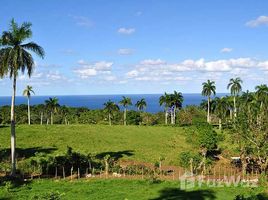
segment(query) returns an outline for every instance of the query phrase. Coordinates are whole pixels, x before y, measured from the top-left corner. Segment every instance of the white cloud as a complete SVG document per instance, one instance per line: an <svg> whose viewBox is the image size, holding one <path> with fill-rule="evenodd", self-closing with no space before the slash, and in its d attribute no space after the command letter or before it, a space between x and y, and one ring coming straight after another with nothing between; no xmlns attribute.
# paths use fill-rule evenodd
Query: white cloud
<svg viewBox="0 0 268 200"><path fill-rule="evenodd" d="M97 71L94 69L89 68L86 68L82 69L77 69L73 71L78 74L80 77L84 79L85 78L87 78L91 76L95 76L97 75Z"/></svg>
<svg viewBox="0 0 268 200"><path fill-rule="evenodd" d="M152 60L154 59L149 59L141 61L141 64L144 65L159 65L166 64L166 62L160 59Z"/></svg>
<svg viewBox="0 0 268 200"><path fill-rule="evenodd" d="M128 72L126 73L128 74L126 74L128 78L130 78L137 77L139 73L137 70L133 70Z"/></svg>
<svg viewBox="0 0 268 200"><path fill-rule="evenodd" d="M230 48L224 47L226 48L221 49L221 52L224 53L228 53L232 51L234 49Z"/></svg>
<svg viewBox="0 0 268 200"><path fill-rule="evenodd" d="M93 63L88 63L83 60L79 60L78 63L81 67L76 68L74 71L78 76L84 79L87 78L98 75L99 74L110 74L112 69L113 62L109 62L103 61L98 62L91 64Z"/></svg>
<svg viewBox="0 0 268 200"><path fill-rule="evenodd" d="M121 49L119 49L117 53L120 55L129 55L133 54L134 50L133 49L123 48Z"/></svg>
<svg viewBox="0 0 268 200"><path fill-rule="evenodd" d="M77 26L86 27L88 28L93 26L94 24L88 17L82 16L78 16L70 15L73 19L75 22Z"/></svg>
<svg viewBox="0 0 268 200"><path fill-rule="evenodd" d="M133 68L131 69L125 74L127 79L142 81L164 81L168 82L173 81L188 81L193 78L193 74L197 75L200 74L200 77L197 76L196 78L204 78L219 79L224 73L237 74L246 74L248 71L256 68L265 70L266 68L268 71L268 61L263 62L250 58L243 58L223 59L208 61L202 58L196 60L188 59L181 62L175 63L169 63L163 60L159 59L147 59L142 61Z"/></svg>
<svg viewBox="0 0 268 200"><path fill-rule="evenodd" d="M268 16L259 16L259 17L253 20L247 22L246 25L246 26L251 27L257 27L261 25L268 25Z"/></svg>
<svg viewBox="0 0 268 200"><path fill-rule="evenodd" d="M123 28L119 28L117 32L121 34L124 34L129 35L134 33L135 31L135 29L133 28L127 28L121 27Z"/></svg>
<svg viewBox="0 0 268 200"><path fill-rule="evenodd" d="M117 80L117 77L115 76L110 75L112 76L105 76L103 79L106 81L113 81Z"/></svg>

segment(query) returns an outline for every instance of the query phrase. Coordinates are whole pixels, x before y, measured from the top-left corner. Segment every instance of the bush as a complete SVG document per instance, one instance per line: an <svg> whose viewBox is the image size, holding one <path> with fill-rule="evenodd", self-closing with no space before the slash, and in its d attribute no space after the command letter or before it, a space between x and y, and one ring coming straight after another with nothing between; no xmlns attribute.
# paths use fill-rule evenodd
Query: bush
<svg viewBox="0 0 268 200"><path fill-rule="evenodd" d="M200 154L193 152L187 151L185 152L181 152L179 156L179 163L181 167L188 168L188 170L191 166L191 162L192 160L193 171L195 172L200 163L202 159L202 156Z"/></svg>

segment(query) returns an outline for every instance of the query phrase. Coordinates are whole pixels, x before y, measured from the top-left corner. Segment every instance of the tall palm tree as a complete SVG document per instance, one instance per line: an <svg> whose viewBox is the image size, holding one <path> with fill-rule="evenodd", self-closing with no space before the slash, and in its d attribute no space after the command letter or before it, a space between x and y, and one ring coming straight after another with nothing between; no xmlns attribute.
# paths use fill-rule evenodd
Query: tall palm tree
<svg viewBox="0 0 268 200"><path fill-rule="evenodd" d="M237 78L233 79L235 78L231 78L228 85L227 84L227 89L230 89L231 95L233 96L234 110L234 117L238 116L237 115L236 99L236 98L241 91L242 91L242 86L240 85L244 82L238 77Z"/></svg>
<svg viewBox="0 0 268 200"><path fill-rule="evenodd" d="M146 109L147 104L144 98L142 98L142 99L137 101L135 105L136 106L138 111L142 111L142 110Z"/></svg>
<svg viewBox="0 0 268 200"><path fill-rule="evenodd" d="M263 116L265 113L264 105L267 105L268 101L268 88L266 84L261 84L263 85L259 85L255 87L256 91L255 93L256 97L256 99L259 103L260 101L259 112L258 119L259 123L260 123L263 117Z"/></svg>
<svg viewBox="0 0 268 200"><path fill-rule="evenodd" d="M171 101L170 100L170 95L165 92L163 96L162 94L159 99L159 102L160 106L164 105L165 115L165 123L167 126L168 120L167 122L168 116L168 109L170 106Z"/></svg>
<svg viewBox="0 0 268 200"><path fill-rule="evenodd" d="M259 85L255 87L256 93L256 97L257 99L260 103L260 109L262 112L263 104L268 101L268 88L266 84L262 84L260 85Z"/></svg>
<svg viewBox="0 0 268 200"><path fill-rule="evenodd" d="M123 96L122 98L124 98L118 103L124 107L124 125L126 125L126 121L127 111L128 106L131 106L132 104L132 102L130 98L128 97Z"/></svg>
<svg viewBox="0 0 268 200"><path fill-rule="evenodd" d="M53 98L49 98L49 99L45 101L46 106L50 113L51 121L51 125L53 125L53 118L54 114L58 111L58 109L60 106L58 102L58 98L54 97Z"/></svg>
<svg viewBox="0 0 268 200"><path fill-rule="evenodd" d="M25 22L20 25L18 25L12 18L9 30L2 33L1 40L0 55L1 61L0 66L0 70L2 74L8 74L10 78L13 78L13 91L11 105L11 166L11 175L15 175L16 169L16 163L15 154L16 145L15 122L15 108L16 86L16 82L18 74L21 71L23 74L26 70L29 77L32 75L34 67L34 61L32 56L30 52L36 53L35 54L40 57L43 58L45 54L43 48L34 42L30 42L24 43L30 39L32 35L31 27L31 23Z"/></svg>
<svg viewBox="0 0 268 200"><path fill-rule="evenodd" d="M176 118L176 111L182 108L183 98L183 96L181 92L174 91L174 93L170 95L171 107L172 105L171 114L171 118L172 124L175 124Z"/></svg>
<svg viewBox="0 0 268 200"><path fill-rule="evenodd" d="M104 103L104 107L105 105L104 109L108 114L109 124L111 127L112 123L111 118L114 112L116 112L120 110L119 106L115 103L110 100L108 102Z"/></svg>
<svg viewBox="0 0 268 200"><path fill-rule="evenodd" d="M23 96L26 96L28 101L28 123L30 126L31 122L30 107L30 100L31 94L35 94L35 93L32 86L29 85L28 84L23 92Z"/></svg>
<svg viewBox="0 0 268 200"><path fill-rule="evenodd" d="M202 94L203 96L207 96L208 98L207 116L207 122L210 123L210 105L211 95L215 95L216 93L216 89L215 82L213 81L207 80L207 82L205 82L201 85L203 85Z"/></svg>
<svg viewBox="0 0 268 200"><path fill-rule="evenodd" d="M221 98L216 97L215 100L215 112L217 116L219 119L219 128L221 131L222 127L222 121L225 117L228 109L227 99L225 97L221 97Z"/></svg>

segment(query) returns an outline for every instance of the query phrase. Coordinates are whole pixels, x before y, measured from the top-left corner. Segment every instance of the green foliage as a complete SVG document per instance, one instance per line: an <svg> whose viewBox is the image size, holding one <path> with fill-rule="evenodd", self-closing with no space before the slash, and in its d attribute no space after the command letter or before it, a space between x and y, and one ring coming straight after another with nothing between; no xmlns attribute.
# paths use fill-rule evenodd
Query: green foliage
<svg viewBox="0 0 268 200"><path fill-rule="evenodd" d="M140 113L141 112L138 112L130 110L129 112L128 110L127 119L127 124L132 125L139 125L142 120Z"/></svg>
<svg viewBox="0 0 268 200"><path fill-rule="evenodd" d="M191 163L192 163L193 171L195 171L199 165L202 159L202 156L198 153L191 151L184 151L186 152L181 152L179 155L179 162L180 166L188 169L191 167Z"/></svg>
<svg viewBox="0 0 268 200"><path fill-rule="evenodd" d="M50 192L45 193L43 194L35 195L30 199L33 200L58 200L62 199L62 196L66 195L63 193L58 192L60 191L52 191Z"/></svg>

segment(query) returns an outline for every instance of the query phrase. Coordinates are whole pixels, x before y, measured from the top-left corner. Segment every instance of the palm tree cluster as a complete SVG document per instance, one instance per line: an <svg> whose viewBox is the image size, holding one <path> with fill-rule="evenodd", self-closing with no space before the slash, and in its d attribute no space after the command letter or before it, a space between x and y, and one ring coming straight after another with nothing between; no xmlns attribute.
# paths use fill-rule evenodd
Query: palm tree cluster
<svg viewBox="0 0 268 200"><path fill-rule="evenodd" d="M12 164L11 169L11 175L14 175L16 171L16 157L15 159L16 151L16 145L15 122L15 109L16 85L17 79L19 72L25 73L25 70L30 78L32 74L34 67L34 61L31 52L35 53L35 54L43 59L45 54L43 48L34 42L27 42L32 36L31 23L25 22L20 25L16 23L14 19L12 19L10 25L9 30L3 32L0 38L0 76L2 77L8 75L13 81L12 88L13 90L11 104L11 158Z"/></svg>
<svg viewBox="0 0 268 200"><path fill-rule="evenodd" d="M267 145L268 137L268 86L264 84L256 86L253 92L245 91L247 92L242 92L242 81L239 77L230 79L227 89L230 89L231 96L217 97L211 100L211 94L216 95L216 89L215 82L209 80L203 84L203 89L202 94L208 97L207 103L203 102L200 107L206 108L208 112L207 117L208 122L212 124L210 113L214 114L215 119L218 119L219 130L225 125L227 131L230 131L238 145L240 150L240 158L242 163L243 171L249 170L253 171L264 172L268 171L268 143Z"/></svg>
<svg viewBox="0 0 268 200"><path fill-rule="evenodd" d="M165 114L165 124L168 124L168 117L170 116L171 125L176 123L176 112L182 108L182 104L184 99L183 100L183 96L181 92L174 91L174 93L172 94L164 93L164 95L160 96L159 101L160 106L164 106Z"/></svg>
<svg viewBox="0 0 268 200"><path fill-rule="evenodd" d="M109 125L112 125L112 121L111 121L113 117L113 114L120 111L120 107L114 102L110 100L108 102L104 103L104 110L108 115ZM119 102L119 106L120 104L123 108L124 109L123 114L123 121L124 125L127 125L127 113L129 106L133 106L132 101L130 97L122 96L122 100L120 101ZM147 105L146 101L143 97L142 99L137 101L135 105L135 106L139 112L141 112L146 109Z"/></svg>

